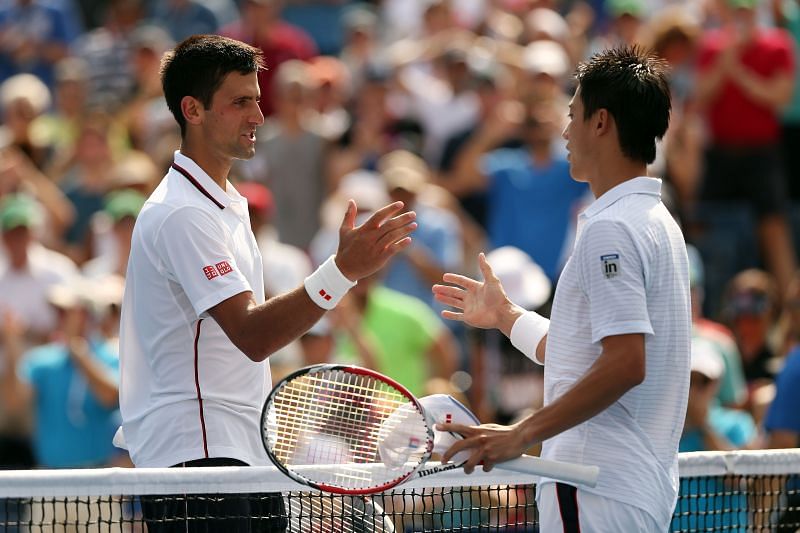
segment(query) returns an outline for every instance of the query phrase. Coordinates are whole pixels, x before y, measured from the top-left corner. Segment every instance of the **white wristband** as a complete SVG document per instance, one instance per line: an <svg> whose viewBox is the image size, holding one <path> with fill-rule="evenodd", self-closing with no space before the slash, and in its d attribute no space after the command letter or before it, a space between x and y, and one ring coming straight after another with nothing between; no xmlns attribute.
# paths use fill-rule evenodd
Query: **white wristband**
<svg viewBox="0 0 800 533"><path fill-rule="evenodd" d="M547 333L549 329L550 320L534 312L529 311L518 317L511 329L510 339L514 347L515 347L527 357L539 365L544 365L536 356L536 351L539 344L542 339Z"/></svg>
<svg viewBox="0 0 800 533"><path fill-rule="evenodd" d="M304 286L310 298L320 307L327 310L333 309L350 289L356 284L343 275L335 263L333 254L315 271L304 280Z"/></svg>

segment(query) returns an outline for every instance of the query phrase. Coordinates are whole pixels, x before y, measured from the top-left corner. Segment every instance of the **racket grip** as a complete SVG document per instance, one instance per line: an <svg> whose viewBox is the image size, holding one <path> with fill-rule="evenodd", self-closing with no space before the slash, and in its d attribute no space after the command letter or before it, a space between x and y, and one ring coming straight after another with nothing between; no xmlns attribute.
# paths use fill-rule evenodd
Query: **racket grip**
<svg viewBox="0 0 800 533"><path fill-rule="evenodd" d="M596 486L599 473L599 468L595 466L583 465L542 459L534 456L524 455L518 458L495 465L504 470L552 478L561 481L580 484L592 487Z"/></svg>

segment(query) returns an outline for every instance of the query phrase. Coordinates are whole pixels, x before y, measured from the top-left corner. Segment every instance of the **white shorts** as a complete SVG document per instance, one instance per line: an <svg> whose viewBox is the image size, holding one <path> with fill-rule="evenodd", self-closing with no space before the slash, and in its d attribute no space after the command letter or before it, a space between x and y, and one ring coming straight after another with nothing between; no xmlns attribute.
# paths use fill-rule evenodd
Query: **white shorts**
<svg viewBox="0 0 800 533"><path fill-rule="evenodd" d="M659 525L649 513L636 507L592 493L580 490L571 485L550 482L538 488L537 502L539 511L540 533L662 533L668 529L668 525Z"/></svg>

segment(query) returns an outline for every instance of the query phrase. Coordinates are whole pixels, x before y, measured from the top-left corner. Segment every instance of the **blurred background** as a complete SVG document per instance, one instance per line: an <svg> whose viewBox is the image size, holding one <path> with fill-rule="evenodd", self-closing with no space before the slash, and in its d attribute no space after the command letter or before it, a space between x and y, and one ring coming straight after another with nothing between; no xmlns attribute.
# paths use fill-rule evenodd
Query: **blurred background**
<svg viewBox="0 0 800 533"><path fill-rule="evenodd" d="M587 185L571 181L562 137L577 63L608 47L627 43L648 47L671 66L672 120L649 174L664 179L664 200L684 230L691 258L694 323L691 394L681 451L797 446L800 424L789 416L799 404L800 279L797 262L800 232L800 89L796 86L800 9L796 0L326 0L0 0L0 468L64 468L130 464L110 442L117 425L118 321L132 228L144 201L163 176L181 139L163 98L159 78L159 58L177 42L195 33L220 33L262 49L268 68L259 75L266 124L259 130L256 157L238 163L230 177L249 202L252 225L262 251L267 296L293 289L334 250L346 199L355 198L362 217L391 200L402 200L419 214L414 245L375 276L362 282L309 333L269 359L275 379L300 366L323 361L346 361L372 367L399 380L418 395L447 392L467 403L483 421L511 422L542 405L542 370L519 354L500 333L473 330L441 319L429 289L447 271L477 276L477 252L485 251L513 300L547 316L559 274L572 249L576 216L593 199Z"/></svg>

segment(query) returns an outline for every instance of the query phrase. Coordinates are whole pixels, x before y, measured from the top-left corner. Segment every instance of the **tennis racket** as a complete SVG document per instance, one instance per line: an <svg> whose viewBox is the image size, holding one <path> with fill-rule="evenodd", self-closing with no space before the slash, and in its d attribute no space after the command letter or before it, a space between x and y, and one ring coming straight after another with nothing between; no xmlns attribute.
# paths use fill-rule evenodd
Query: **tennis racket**
<svg viewBox="0 0 800 533"><path fill-rule="evenodd" d="M355 366L325 364L301 368L287 376L275 386L265 401L261 418L262 442L271 461L288 476L298 482L325 492L356 495L383 492L413 477L421 477L461 467L463 463L450 463L424 468L434 449L434 421L417 399L399 383L375 371ZM598 467L555 462L529 456L522 457L495 465L502 469L556 478L565 481L594 486L598 475Z"/></svg>

